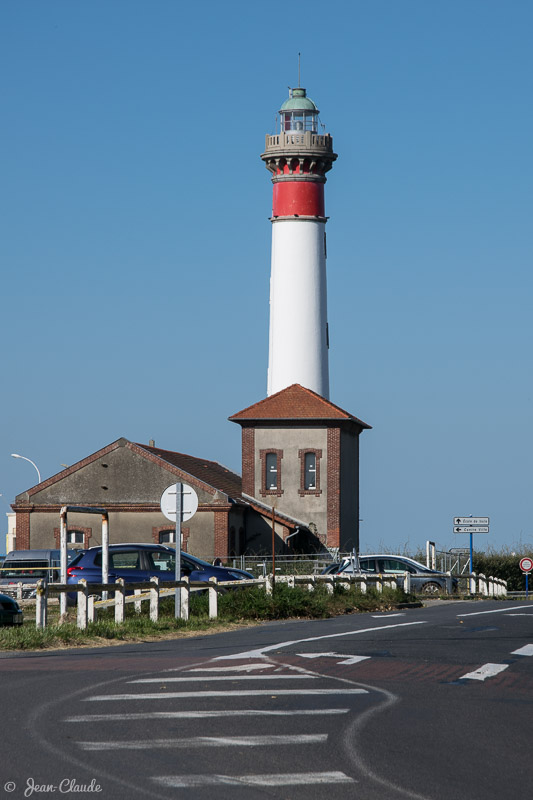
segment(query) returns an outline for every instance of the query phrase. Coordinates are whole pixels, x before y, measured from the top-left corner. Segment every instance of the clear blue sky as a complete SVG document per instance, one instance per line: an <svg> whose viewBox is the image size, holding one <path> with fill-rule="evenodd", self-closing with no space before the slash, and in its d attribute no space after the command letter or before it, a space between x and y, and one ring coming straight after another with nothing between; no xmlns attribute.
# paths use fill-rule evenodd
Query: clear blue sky
<svg viewBox="0 0 533 800"><path fill-rule="evenodd" d="M302 84L316 102L339 157L326 183L331 400L372 425L361 442L361 549L413 550L430 538L442 546L466 546L469 538L451 533L454 515L491 516L491 533L474 544L518 549L533 541L532 482L532 172L533 4L528 0L336 0L288 6L258 2L182 2L175 0L4 0L0 5L0 66L3 77L0 259L2 264L2 420L0 484L2 518L15 496L36 482L32 465L9 457L13 451L34 459L45 478L122 436L215 460L240 472L240 429L226 417L266 396L271 184L259 155L289 86L297 85L297 53L302 52Z"/></svg>

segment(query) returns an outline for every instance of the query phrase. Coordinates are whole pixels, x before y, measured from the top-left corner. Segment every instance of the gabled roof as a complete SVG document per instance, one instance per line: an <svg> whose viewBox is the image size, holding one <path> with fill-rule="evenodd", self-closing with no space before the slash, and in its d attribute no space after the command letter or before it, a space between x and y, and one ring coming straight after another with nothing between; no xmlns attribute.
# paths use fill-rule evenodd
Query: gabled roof
<svg viewBox="0 0 533 800"><path fill-rule="evenodd" d="M370 429L371 426L332 403L313 391L298 384L294 384L256 403L229 417L230 421L246 424L253 421L306 420L352 422L365 429Z"/></svg>
<svg viewBox="0 0 533 800"><path fill-rule="evenodd" d="M197 478L234 499L240 497L242 490L242 477L217 462L203 459L177 452L166 450L152 446L136 443L136 446L151 453L171 465Z"/></svg>

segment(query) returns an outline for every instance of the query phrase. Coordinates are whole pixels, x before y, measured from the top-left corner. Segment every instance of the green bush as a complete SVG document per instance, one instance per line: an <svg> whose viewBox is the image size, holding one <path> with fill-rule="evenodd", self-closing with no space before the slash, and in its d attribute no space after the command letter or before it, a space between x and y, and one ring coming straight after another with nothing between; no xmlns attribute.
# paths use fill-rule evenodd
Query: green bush
<svg viewBox="0 0 533 800"><path fill-rule="evenodd" d="M519 562L522 557L527 556L533 556L531 551L513 555L508 552L502 552L498 553L489 551L490 552L475 552L473 562L474 572L478 573L482 573L487 577L491 576L506 580L508 591L525 591L525 577L519 567Z"/></svg>

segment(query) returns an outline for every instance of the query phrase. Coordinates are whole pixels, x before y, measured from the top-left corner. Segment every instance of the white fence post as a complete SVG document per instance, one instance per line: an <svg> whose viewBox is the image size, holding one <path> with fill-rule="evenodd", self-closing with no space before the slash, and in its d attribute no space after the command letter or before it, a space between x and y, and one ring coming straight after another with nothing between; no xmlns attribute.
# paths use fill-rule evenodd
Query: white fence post
<svg viewBox="0 0 533 800"><path fill-rule="evenodd" d="M295 577L294 575L292 576L288 576L287 583L288 587L293 588L295 588Z"/></svg>
<svg viewBox="0 0 533 800"><path fill-rule="evenodd" d="M409 594L411 591L411 575L407 570L404 574L404 583L403 587L406 594Z"/></svg>
<svg viewBox="0 0 533 800"><path fill-rule="evenodd" d="M39 629L45 628L47 623L47 599L48 591L47 584L42 579L37 582L36 601L36 628Z"/></svg>
<svg viewBox="0 0 533 800"><path fill-rule="evenodd" d="M153 576L149 579L152 586L150 589L150 619L155 622L158 621L159 603L159 579L157 576Z"/></svg>
<svg viewBox="0 0 533 800"><path fill-rule="evenodd" d="M118 578L115 582L115 623L121 623L124 621L125 593L124 579Z"/></svg>
<svg viewBox="0 0 533 800"><path fill-rule="evenodd" d="M495 593L494 588L494 579L491 575L488 579L488 586L487 591L489 596L493 597Z"/></svg>
<svg viewBox="0 0 533 800"><path fill-rule="evenodd" d="M471 573L471 576L469 580L470 584L470 594L475 595L476 593L476 579L477 577L475 573Z"/></svg>
<svg viewBox="0 0 533 800"><path fill-rule="evenodd" d="M383 577L381 574L377 574L376 577L375 587L377 592L382 593L383 589Z"/></svg>
<svg viewBox="0 0 533 800"><path fill-rule="evenodd" d="M81 579L78 584L78 587L81 587L81 590L77 591L77 627L81 629L86 629L88 620L88 591L87 582L85 579Z"/></svg>
<svg viewBox="0 0 533 800"><path fill-rule="evenodd" d="M139 615L142 611L142 601L140 600L135 600L134 603L135 613ZM135 589L134 592L135 596L137 596L141 595L142 591L141 589Z"/></svg>
<svg viewBox="0 0 533 800"><path fill-rule="evenodd" d="M95 606L95 595L89 595L88 599L87 612L87 616L88 622L95 622L97 616Z"/></svg>
<svg viewBox="0 0 533 800"><path fill-rule="evenodd" d="M184 576L181 580L185 585L180 588L181 596L181 618L186 621L189 619L190 597L190 589L189 576Z"/></svg>
<svg viewBox="0 0 533 800"><path fill-rule="evenodd" d="M209 618L213 619L217 618L218 614L218 593L217 591L218 579L214 576L209 579L209 587L208 591L209 595Z"/></svg>
<svg viewBox="0 0 533 800"><path fill-rule="evenodd" d="M272 581L272 577L271 575L267 575L265 579L265 588L266 594L271 595L272 595L273 589Z"/></svg>

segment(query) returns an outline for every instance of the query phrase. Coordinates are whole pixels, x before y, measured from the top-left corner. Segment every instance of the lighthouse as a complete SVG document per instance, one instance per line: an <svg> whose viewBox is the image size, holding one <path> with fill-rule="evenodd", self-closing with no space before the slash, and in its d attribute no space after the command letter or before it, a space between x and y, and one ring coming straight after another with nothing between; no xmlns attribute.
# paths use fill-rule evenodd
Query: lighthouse
<svg viewBox="0 0 533 800"><path fill-rule="evenodd" d="M273 185L269 347L267 394L272 395L296 383L329 400L329 375L328 358L329 338L327 314L326 245L326 223L324 195L326 176L337 156L333 151L333 141L331 135L318 132L318 108L302 87L292 89L279 111L280 131L266 137L265 151L260 155L272 176Z"/></svg>

